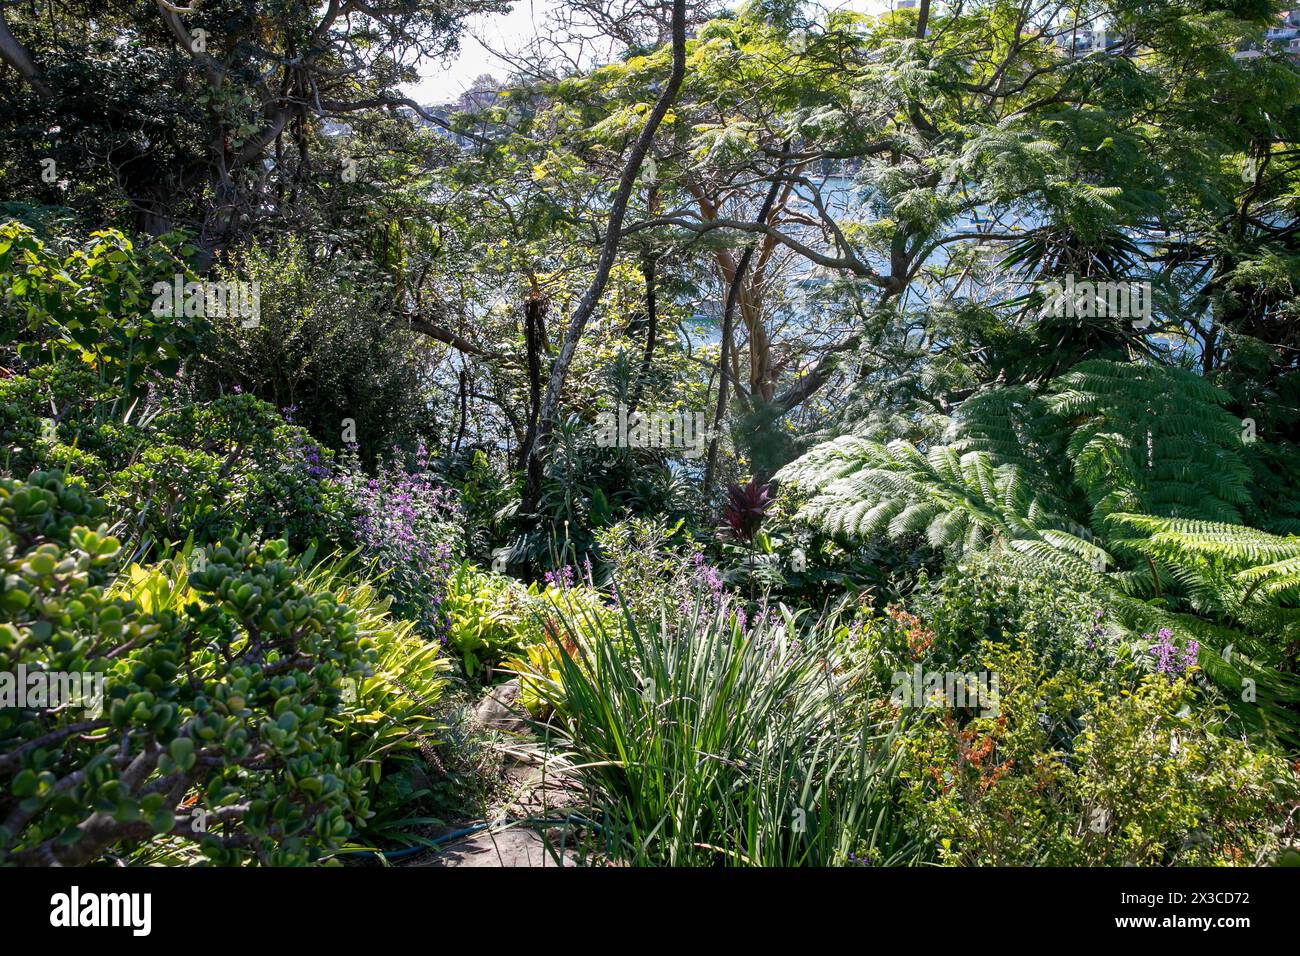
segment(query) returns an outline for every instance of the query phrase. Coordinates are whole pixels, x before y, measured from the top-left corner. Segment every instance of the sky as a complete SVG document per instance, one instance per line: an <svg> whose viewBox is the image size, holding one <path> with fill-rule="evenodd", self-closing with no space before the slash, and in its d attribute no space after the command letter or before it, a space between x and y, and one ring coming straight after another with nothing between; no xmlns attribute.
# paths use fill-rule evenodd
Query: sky
<svg viewBox="0 0 1300 956"><path fill-rule="evenodd" d="M475 78L486 73L502 78L509 72L509 65L491 54L480 39L492 47L509 51L523 46L529 38L546 29L546 13L555 6L554 0L517 0L510 12L503 14L475 16L469 20L457 54L447 61L429 61L421 69L421 81L407 88L406 93L421 104L438 104L454 100L469 87Z"/></svg>
<svg viewBox="0 0 1300 956"><path fill-rule="evenodd" d="M446 61L431 61L423 65L420 82L406 87L406 94L425 106L455 101L481 74L491 74L504 79L510 70L508 64L490 52L488 48L510 51L522 48L530 38L546 30L548 12L557 6L556 0L517 0L509 13L477 16L470 19L458 53ZM823 0L823 5L833 9L851 9L866 12L878 12L889 8L897 0L845 0L841 2Z"/></svg>

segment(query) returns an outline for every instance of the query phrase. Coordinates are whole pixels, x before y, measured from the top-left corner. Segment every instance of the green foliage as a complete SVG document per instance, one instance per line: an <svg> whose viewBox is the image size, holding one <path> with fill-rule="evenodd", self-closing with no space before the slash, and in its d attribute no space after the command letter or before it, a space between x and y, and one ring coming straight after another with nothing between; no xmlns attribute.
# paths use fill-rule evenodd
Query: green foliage
<svg viewBox="0 0 1300 956"><path fill-rule="evenodd" d="M421 452L407 461L383 461L374 477L365 474L353 455L346 456L335 476L340 495L354 513L353 528L362 559L377 572L380 587L396 601L395 607L404 615L418 621L429 638L441 636L446 615L441 606L443 582L460 557L461 517L455 496L432 476L427 456Z"/></svg>
<svg viewBox="0 0 1300 956"><path fill-rule="evenodd" d="M174 375L195 341L202 322L191 316L154 315L154 284L160 282L171 288L175 275L189 275L181 256L186 250L175 241L153 243L139 251L128 237L114 230L97 230L65 256L37 237L31 228L14 221L0 224L0 299L4 304L5 323L0 328L0 345L15 346L25 362L36 364L67 355L92 367L100 385L111 388L121 410L142 394L150 374Z"/></svg>
<svg viewBox="0 0 1300 956"><path fill-rule="evenodd" d="M12 473L53 466L74 473L105 498L115 519L123 521L132 548L192 540L202 545L241 530L267 538L285 537L299 549L315 542L350 545L350 505L327 475L330 456L300 428L289 424L274 409L248 395L226 395L207 402L191 400L175 391L162 392L122 413L111 413L106 390L83 366L62 364L36 367L26 375L0 380L0 439L9 450L5 463Z"/></svg>
<svg viewBox="0 0 1300 956"><path fill-rule="evenodd" d="M1077 10L981 0L878 15L762 0L690 24L684 80L638 171L619 169L674 61L659 9L582 19L625 52L594 68L549 70L544 50L533 79L481 80L449 109L415 110L402 93L422 58L452 49L462 18L501 0L377 10L221 0L216 7L5 6L0 129L0 240L0 666L81 669L107 679L105 713L83 718L42 700L0 710L0 858L21 863L321 862L363 847L419 844L454 780L439 768L444 640L470 694L513 670L548 761L588 787L590 836L618 861L693 865L903 863L1138 865L1268 863L1294 845L1300 736L1300 174L1300 69L1281 52L1237 59L1277 18L1266 0L1118 0ZM601 448L611 409L711 415L726 381L717 461L662 448ZM260 318L157 314L152 293L175 276L258 283ZM1044 282L1151 282L1150 324L1123 314L1044 315ZM1001 676L999 712L900 705L895 678L913 671ZM577 340L563 335L600 259L610 281ZM1103 22L1122 40L1104 53L1066 51L1074 32ZM602 221L619 186L628 211L617 248L601 249ZM520 474L545 393L545 468ZM753 473L752 495L723 512L718 490ZM775 503L755 490L796 453ZM717 333L725 301L734 306L725 362ZM507 563L531 585L477 569ZM176 43L201 28L206 49ZM196 248L168 230L194 226Z"/></svg>
<svg viewBox="0 0 1300 956"><path fill-rule="evenodd" d="M1279 751L1243 741L1233 730L1234 714L1216 703L1217 691L1192 667L1186 675L1156 671L1143 643L1130 641L1105 609L1105 591L1086 595L1045 567L1026 574L1013 562L986 557L963 564L914 602L922 617L894 616L929 635L924 642L890 640L891 628L871 621L860 633L872 657L910 681L913 664L925 673L987 674L996 677L993 708L973 710L942 702L907 709L899 744L907 784L902 798L916 827L926 833L941 862L962 865L1209 865L1269 863L1296 835L1288 817L1300 797L1300 780Z"/></svg>
<svg viewBox="0 0 1300 956"><path fill-rule="evenodd" d="M1125 364L1087 361L1054 382L1039 408L1019 411L1010 430L1002 418L1008 403L981 401L953 424L954 445L932 447L925 455L901 440L886 446L852 437L837 439L810 452L778 476L816 492L800 513L828 532L848 535L887 534L893 537L924 531L930 544L954 555L989 548L1018 553L1026 566L1049 564L1074 579L1077 587L1108 589L1107 603L1134 634L1166 628L1230 659L1225 666L1203 652L1205 671L1223 687L1241 720L1294 739L1300 727L1293 705L1300 702L1292 677L1296 622L1289 541L1235 523L1248 500L1240 423L1220 407L1227 395L1188 372L1142 363ZM1048 488L1044 479L1060 473L1049 460L1038 471L1038 492L1023 476L1036 467L1025 452L1050 449L1050 441L1017 442L1020 429L1039 436L1053 429L1066 436L1063 452L1071 467L1072 482ZM1022 409L1036 401L1022 392L1015 401ZM1253 552L1259 559L1252 568L1240 562ZM1229 645L1240 655L1233 665ZM999 452L1013 459L999 464Z"/></svg>
<svg viewBox="0 0 1300 956"><path fill-rule="evenodd" d="M1255 865L1273 862L1281 846L1295 835L1286 821L1300 796L1300 781L1281 755L1255 749L1223 733L1212 710L1188 707L1192 694L1185 680L1150 675L1134 690L1111 696L1067 670L1051 673L1022 652L989 648L983 663L1000 676L999 714L995 717L976 716L964 724L925 713L905 736L903 772L910 781L902 801L934 840L942 862L959 865Z"/></svg>
<svg viewBox="0 0 1300 956"><path fill-rule="evenodd" d="M1119 511L1230 522L1240 522L1240 509L1248 500L1245 485L1248 469L1243 459L1242 422L1223 408L1229 394L1194 373L1166 366L1094 360L1082 363L1055 381L1046 405L1060 422L1070 422L1071 432L1066 451L1079 485L1088 494L1094 527L1100 528L1109 514Z"/></svg>
<svg viewBox="0 0 1300 956"><path fill-rule="evenodd" d="M449 470L448 478L457 489L464 519L463 529L462 550L470 558L478 560L490 559L492 542L503 537L503 513L509 509L512 498L512 489L507 481L493 469L488 456L481 450L474 450L463 465L457 460Z"/></svg>
<svg viewBox="0 0 1300 956"><path fill-rule="evenodd" d="M594 444L592 428L575 413L557 424L536 517L518 515L528 529L512 545L509 555L511 563L523 557L540 566L560 564L565 556L587 559L593 552L598 530L620 519L640 515L662 515L670 519L698 517L700 504L698 490L683 472L673 468L664 453L656 449L603 448Z"/></svg>
<svg viewBox="0 0 1300 956"><path fill-rule="evenodd" d="M378 585L347 573L339 563L321 562L303 576L303 588L331 593L355 615L358 634L371 638L376 652L370 675L344 684L343 700L344 712L338 726L346 728L347 761L366 770L370 781L370 816L358 826L357 842L383 845L419 843L421 838L411 832L417 825L441 822L426 815L445 774L438 752L448 725L440 707L447 684L450 664L441 646L418 632L416 622L393 616L393 600L383 595Z"/></svg>
<svg viewBox="0 0 1300 956"><path fill-rule="evenodd" d="M563 614L583 623L582 634L589 635L596 622L610 619L613 613L603 606L598 595L590 589L561 579L554 584L525 586L506 576L479 570L469 563L462 563L449 578L443 606L447 619L447 645L458 655L466 677L479 682L486 680L493 670L510 661L526 667L530 649L549 648L560 631L560 620ZM544 655L538 654L535 663L541 664Z"/></svg>
<svg viewBox="0 0 1300 956"><path fill-rule="evenodd" d="M447 617L447 641L450 649L458 656L467 678L481 680L486 674L487 669L522 647L518 632L517 604L514 598L517 592L510 578L481 571L464 562L448 579L443 609Z"/></svg>
<svg viewBox="0 0 1300 956"><path fill-rule="evenodd" d="M747 632L731 606L724 605L679 618L666 607L657 624L601 632L594 642L579 641L577 627L566 619L565 630L577 650L556 655L558 677L541 688L564 717L551 725L552 751L568 755L565 762L587 784L607 853L637 865L722 866L885 864L909 862L915 854L894 813L889 793L894 776L890 727L868 718L858 695L865 667L838 648L833 626L817 626L800 633L791 615L766 616Z"/></svg>
<svg viewBox="0 0 1300 956"><path fill-rule="evenodd" d="M966 408L953 426L954 443L933 446L925 454L901 439L885 445L847 435L818 447L782 470L778 477L815 492L802 514L829 532L861 537L877 534L897 536L924 531L931 544L957 553L1020 540L1043 540L1079 558L1110 557L1088 548L1067 530L1076 516L1069 503L1086 494L1094 533L1105 534L1107 516L1118 510L1234 521L1246 497L1240 423L1220 407L1227 395L1192 374L1168 367L1095 361L1085 362L1056 380L1044 401L1020 391L1013 402L995 402L988 396ZM1064 452L1073 470L1074 487L1044 485L1044 478L1055 474L1048 441L1026 442L1053 428L1069 435ZM1012 411L1042 401L1037 410Z"/></svg>
<svg viewBox="0 0 1300 956"><path fill-rule="evenodd" d="M224 259L217 274L224 279L258 283L261 299L259 322L251 327L238 315L211 318L195 370L196 382L207 392L241 390L282 409L292 409L293 420L326 446L338 451L353 443L366 464L372 466L395 446L412 449L422 440L432 443L438 436L430 406L436 399L426 380L432 356L424 338L404 330L405 321L394 312L387 281L363 274L352 265L311 256L300 240L291 238L271 248L256 244L242 251L238 259Z"/></svg>
<svg viewBox="0 0 1300 956"><path fill-rule="evenodd" d="M925 455L903 439L884 444L846 435L820 446L777 473L779 479L816 493L800 508L800 515L829 534L861 538L882 535L897 538L921 533L932 546L951 549L955 553L979 550L1019 538L1036 537L1044 512L1016 465L996 466L987 452L975 451L960 454L949 446L935 446Z"/></svg>
<svg viewBox="0 0 1300 956"><path fill-rule="evenodd" d="M7 861L76 864L131 850L159 836L195 844L211 862L306 863L336 848L372 815L369 793L387 749L415 745L408 734L425 725L422 709L437 667L410 642L408 626L392 623L365 592L331 593L291 558L284 542L227 541L207 555L200 569L188 569L184 560L128 569L126 577L112 580L120 544L105 532L103 504L54 473L35 473L28 482L0 480L0 548L6 585L0 640L0 670L100 675L105 693L81 709L32 698L0 715L3 827L0 851ZM406 710L397 700L408 694L421 706Z"/></svg>
<svg viewBox="0 0 1300 956"><path fill-rule="evenodd" d="M598 531L595 536L602 559L610 568L610 584L622 605L639 621L657 615L664 594L678 590L673 578L685 569L687 563L686 546L680 535L683 525L680 521L670 525L664 518L644 518L634 517L613 524Z"/></svg>

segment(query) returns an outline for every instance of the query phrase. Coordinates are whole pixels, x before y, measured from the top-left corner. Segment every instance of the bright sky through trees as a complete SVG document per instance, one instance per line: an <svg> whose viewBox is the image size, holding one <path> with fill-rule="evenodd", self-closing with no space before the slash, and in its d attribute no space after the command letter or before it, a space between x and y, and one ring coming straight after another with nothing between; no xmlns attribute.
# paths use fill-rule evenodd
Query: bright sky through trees
<svg viewBox="0 0 1300 956"><path fill-rule="evenodd" d="M482 15L471 18L457 54L447 62L431 61L423 65L421 81L406 88L406 93L422 104L438 104L453 101L468 89L477 77L489 73L502 79L510 70L510 64L498 54L518 52L532 38L548 31L550 14L556 5L552 0L519 0L508 14L500 15ZM898 0L847 0L817 5L830 9L851 9L866 12L877 12L898 5Z"/></svg>

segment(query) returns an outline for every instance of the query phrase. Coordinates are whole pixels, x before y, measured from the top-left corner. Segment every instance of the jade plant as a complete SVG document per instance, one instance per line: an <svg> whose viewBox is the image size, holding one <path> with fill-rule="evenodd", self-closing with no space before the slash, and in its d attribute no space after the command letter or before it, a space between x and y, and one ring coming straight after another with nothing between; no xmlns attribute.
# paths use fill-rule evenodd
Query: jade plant
<svg viewBox="0 0 1300 956"><path fill-rule="evenodd" d="M36 472L26 481L0 479L0 674L81 674L90 685L102 679L102 699L70 701L23 699L0 711L0 863L83 865L161 837L196 848L214 862L311 863L341 845L369 815L370 768L349 758L348 736L378 657L370 628L358 628L356 611L328 589L312 588L282 540L259 545L232 538L179 564L165 561L146 586L116 587L120 547L103 522L104 504L56 472Z"/></svg>

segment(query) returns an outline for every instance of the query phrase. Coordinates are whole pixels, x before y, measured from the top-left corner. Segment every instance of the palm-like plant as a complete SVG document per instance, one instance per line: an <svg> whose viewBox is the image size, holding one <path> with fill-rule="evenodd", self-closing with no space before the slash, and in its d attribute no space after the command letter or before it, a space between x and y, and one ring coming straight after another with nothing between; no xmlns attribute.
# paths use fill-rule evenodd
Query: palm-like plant
<svg viewBox="0 0 1300 956"><path fill-rule="evenodd" d="M733 484L729 486L727 503L723 512L723 520L736 538L746 543L752 543L761 526L772 500L770 486L753 478L745 485Z"/></svg>

